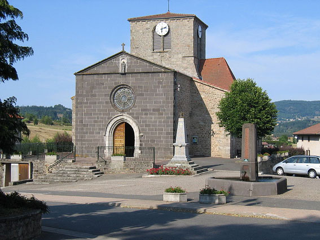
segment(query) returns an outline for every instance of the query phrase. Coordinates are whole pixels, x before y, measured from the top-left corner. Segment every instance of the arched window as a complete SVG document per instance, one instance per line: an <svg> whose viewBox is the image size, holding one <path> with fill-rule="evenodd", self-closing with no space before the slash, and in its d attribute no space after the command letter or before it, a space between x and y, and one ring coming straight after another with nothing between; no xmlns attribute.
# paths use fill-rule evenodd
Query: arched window
<svg viewBox="0 0 320 240"><path fill-rule="evenodd" d="M158 35L154 27L153 34L153 51L163 51L170 50L171 48L171 32L170 29L166 35Z"/></svg>

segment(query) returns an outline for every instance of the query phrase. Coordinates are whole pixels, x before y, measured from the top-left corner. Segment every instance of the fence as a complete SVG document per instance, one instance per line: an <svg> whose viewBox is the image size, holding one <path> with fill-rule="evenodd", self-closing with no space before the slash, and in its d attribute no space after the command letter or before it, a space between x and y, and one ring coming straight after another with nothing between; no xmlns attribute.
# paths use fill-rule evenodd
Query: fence
<svg viewBox="0 0 320 240"><path fill-rule="evenodd" d="M44 158L44 156L48 153L54 154L55 153L60 153L60 155L66 155L61 153L71 153L75 152L75 150L72 142L69 143L20 143L15 145L15 152L23 156L24 159L33 158L38 158L36 159Z"/></svg>
<svg viewBox="0 0 320 240"><path fill-rule="evenodd" d="M155 163L155 148L153 147L116 147L101 146L97 147L97 161L101 160L105 161L110 160L111 156L125 156L126 160L145 161L149 161L153 163Z"/></svg>

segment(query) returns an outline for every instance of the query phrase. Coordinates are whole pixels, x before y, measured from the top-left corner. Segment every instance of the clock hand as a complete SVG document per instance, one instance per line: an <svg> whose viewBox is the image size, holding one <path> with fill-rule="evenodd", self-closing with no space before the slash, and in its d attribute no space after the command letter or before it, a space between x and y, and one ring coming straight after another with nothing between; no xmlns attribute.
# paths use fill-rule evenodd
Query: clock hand
<svg viewBox="0 0 320 240"><path fill-rule="evenodd" d="M166 29L168 27L162 27L161 30L162 33L162 30Z"/></svg>

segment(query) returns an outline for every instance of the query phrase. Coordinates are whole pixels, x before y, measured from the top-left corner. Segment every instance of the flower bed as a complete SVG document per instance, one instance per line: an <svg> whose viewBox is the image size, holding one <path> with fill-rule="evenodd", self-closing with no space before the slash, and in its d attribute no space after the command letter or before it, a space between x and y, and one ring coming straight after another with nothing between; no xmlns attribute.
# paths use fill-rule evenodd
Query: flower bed
<svg viewBox="0 0 320 240"><path fill-rule="evenodd" d="M193 173L188 169L184 169L176 167L164 167L162 166L158 168L152 168L147 170L147 172L151 175L190 175Z"/></svg>

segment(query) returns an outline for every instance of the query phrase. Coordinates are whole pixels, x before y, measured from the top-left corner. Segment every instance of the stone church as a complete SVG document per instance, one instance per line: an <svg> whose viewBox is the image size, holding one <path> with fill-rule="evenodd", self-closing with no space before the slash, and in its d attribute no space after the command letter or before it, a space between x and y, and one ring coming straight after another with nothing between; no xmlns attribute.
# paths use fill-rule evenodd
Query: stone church
<svg viewBox="0 0 320 240"><path fill-rule="evenodd" d="M174 144L178 118L183 115L185 122L190 156L207 156L228 158L236 155L235 142L219 124L216 115L220 99L224 97L225 92L230 91L230 86L235 78L224 57L206 59L206 31L208 26L195 15L191 14L177 14L169 12L163 14L132 18L128 19L131 27L131 34L130 53L126 52L124 46L121 51L76 73L76 93L73 99L73 141L77 148L77 154L85 156L95 156L97 146L105 146L110 149L131 147L135 150L130 152L124 150L127 157L133 157L139 153L138 149L149 147L155 147L155 160L170 160L174 154ZM111 155L113 150L104 153Z"/></svg>

